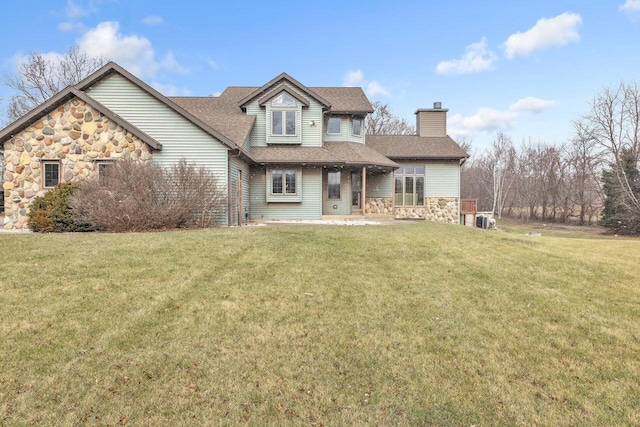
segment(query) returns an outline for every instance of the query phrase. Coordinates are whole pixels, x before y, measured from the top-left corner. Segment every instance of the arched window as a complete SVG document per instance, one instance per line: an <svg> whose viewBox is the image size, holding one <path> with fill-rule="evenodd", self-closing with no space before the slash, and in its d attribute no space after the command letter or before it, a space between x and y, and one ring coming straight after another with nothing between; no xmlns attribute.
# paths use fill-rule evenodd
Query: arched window
<svg viewBox="0 0 640 427"><path fill-rule="evenodd" d="M278 136L295 136L297 133L296 129L297 117L297 102L292 96L285 92L283 92L271 101L271 135Z"/></svg>

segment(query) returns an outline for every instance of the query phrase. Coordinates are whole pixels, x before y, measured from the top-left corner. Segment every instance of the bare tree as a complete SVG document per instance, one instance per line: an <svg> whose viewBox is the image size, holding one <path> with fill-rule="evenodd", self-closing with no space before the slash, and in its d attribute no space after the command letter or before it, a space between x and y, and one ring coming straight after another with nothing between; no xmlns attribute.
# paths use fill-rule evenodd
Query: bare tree
<svg viewBox="0 0 640 427"><path fill-rule="evenodd" d="M591 111L583 119L584 123L588 125L589 136L600 145L611 158L612 170L619 185L623 205L637 216L640 216L640 196L634 190L634 184L627 172L629 159L637 167L640 155L640 88L637 83L627 83L623 81L616 87L605 88L601 93L595 96L591 104Z"/></svg>
<svg viewBox="0 0 640 427"><path fill-rule="evenodd" d="M493 141L490 149L485 158L482 166L485 171L485 175L483 182L485 186L492 196L492 210L501 219L505 204L510 194L511 188L514 182L514 176L513 169L516 152L510 137L500 132Z"/></svg>
<svg viewBox="0 0 640 427"><path fill-rule="evenodd" d="M20 63L16 74L8 74L4 76L3 83L18 92L11 96L7 109L7 114L10 120L16 120L34 107L40 104L66 87L77 83L108 61L106 58L89 56L86 52L80 50L78 46L73 46L63 55L45 55L37 53L31 53L26 60Z"/></svg>
<svg viewBox="0 0 640 427"><path fill-rule="evenodd" d="M600 179L603 153L593 135L592 130L588 123L583 120L574 122L575 133L567 148L566 157L569 169L572 204L578 208L578 224L583 226L586 222L590 225L602 206L604 198Z"/></svg>
<svg viewBox="0 0 640 427"><path fill-rule="evenodd" d="M374 112L370 114L367 120L366 133L372 135L404 135L415 134L416 130L414 125L409 124L406 120L398 117L391 113L389 106L378 101L372 103L374 110Z"/></svg>

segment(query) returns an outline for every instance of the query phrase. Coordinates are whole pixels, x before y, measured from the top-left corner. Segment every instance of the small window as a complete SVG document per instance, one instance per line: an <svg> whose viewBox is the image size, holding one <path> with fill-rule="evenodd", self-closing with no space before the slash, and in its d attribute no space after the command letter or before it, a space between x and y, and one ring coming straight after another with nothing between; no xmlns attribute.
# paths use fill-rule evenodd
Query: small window
<svg viewBox="0 0 640 427"><path fill-rule="evenodd" d="M340 134L341 132L341 119L338 117L330 117L328 120L327 133L330 134Z"/></svg>
<svg viewBox="0 0 640 427"><path fill-rule="evenodd" d="M45 162L43 164L44 184L44 188L51 188L56 186L60 181L60 162Z"/></svg>
<svg viewBox="0 0 640 427"><path fill-rule="evenodd" d="M99 182L101 185L105 185L109 174L113 169L113 162L109 161L101 161L97 163L98 178Z"/></svg>
<svg viewBox="0 0 640 427"><path fill-rule="evenodd" d="M353 119L353 126L352 131L353 135L361 135L362 120L360 119Z"/></svg>
<svg viewBox="0 0 640 427"><path fill-rule="evenodd" d="M272 110L272 135L278 136L282 135L287 136L296 136L296 110Z"/></svg>
<svg viewBox="0 0 640 427"><path fill-rule="evenodd" d="M278 96L271 101L271 105L274 106L296 106L296 102L294 98L285 92L283 92Z"/></svg>
<svg viewBox="0 0 640 427"><path fill-rule="evenodd" d="M328 172L327 179L328 177L327 194L327 198L331 200L337 200L341 199L341 175L340 170L336 172Z"/></svg>
<svg viewBox="0 0 640 427"><path fill-rule="evenodd" d="M272 183L271 188L271 194L278 195L296 195L296 170L283 170L279 169L277 170L271 170L271 179Z"/></svg>

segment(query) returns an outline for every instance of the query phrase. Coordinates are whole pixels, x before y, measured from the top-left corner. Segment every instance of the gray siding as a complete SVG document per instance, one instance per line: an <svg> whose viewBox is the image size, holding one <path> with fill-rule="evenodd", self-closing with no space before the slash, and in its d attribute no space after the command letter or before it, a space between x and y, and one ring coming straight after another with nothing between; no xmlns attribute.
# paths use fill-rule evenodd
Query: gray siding
<svg viewBox="0 0 640 427"><path fill-rule="evenodd" d="M248 164L244 161L236 157L232 157L230 160L230 190L229 201L230 219L231 217L230 225L238 225L239 218L241 222L245 222L245 211L247 214L249 210L250 192L249 180L250 172ZM242 176L242 212L238 212L238 190L240 175L240 171Z"/></svg>
<svg viewBox="0 0 640 427"><path fill-rule="evenodd" d="M459 198L460 192L460 167L457 161L449 162L433 162L426 163L426 167L425 172L426 176L425 183L425 197L455 197Z"/></svg>
<svg viewBox="0 0 640 427"><path fill-rule="evenodd" d="M250 219L320 219L322 214L322 170L317 168L302 168L302 202L284 203L279 202L273 203L267 203L266 198L266 168L252 167L250 171Z"/></svg>
<svg viewBox="0 0 640 427"><path fill-rule="evenodd" d="M394 184L393 175L393 171L388 173L373 175L367 175L366 182L366 198L381 198L385 197L388 198L393 197L393 182Z"/></svg>
<svg viewBox="0 0 640 427"><path fill-rule="evenodd" d="M95 99L155 139L162 144L162 149L153 153L153 161L163 165L173 164L184 158L189 162L208 168L216 174L218 181L226 191L228 187L228 148L219 141L120 75L112 74L99 82L94 86L86 91L87 95ZM227 224L227 212L219 219L222 224Z"/></svg>
<svg viewBox="0 0 640 427"><path fill-rule="evenodd" d="M155 152L153 156L154 161L164 164L174 163L183 158L190 162L194 162L211 169L218 175L220 181L226 186L228 173L227 147L219 141L138 87L134 85L120 75L114 74L104 79L88 90L87 94L142 130L162 144L162 151Z"/></svg>
<svg viewBox="0 0 640 427"><path fill-rule="evenodd" d="M322 107L316 101L297 91L290 86L289 89L308 101L311 106L298 109L297 120L298 137L273 137L270 135L271 117L271 108L269 104L264 107L260 107L257 101L254 101L246 107L246 114L256 116L256 120L250 136L250 142L251 146L265 146L269 143L295 143L304 146L322 146L323 118Z"/></svg>
<svg viewBox="0 0 640 427"><path fill-rule="evenodd" d="M327 134L328 122L328 116L324 119L323 123L324 141L333 141L338 142L347 141L361 143L365 143L364 133L365 135L365 122L363 119L362 122L361 135L353 135L352 131L353 121L353 117L346 115L335 115L331 117L341 117L341 130L340 134Z"/></svg>

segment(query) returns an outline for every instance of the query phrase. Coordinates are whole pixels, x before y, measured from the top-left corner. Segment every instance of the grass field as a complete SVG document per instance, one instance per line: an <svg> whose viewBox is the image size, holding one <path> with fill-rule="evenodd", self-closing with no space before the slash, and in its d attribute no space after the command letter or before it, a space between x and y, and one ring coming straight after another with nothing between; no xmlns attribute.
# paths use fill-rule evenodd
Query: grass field
<svg viewBox="0 0 640 427"><path fill-rule="evenodd" d="M544 230L542 237L525 236L523 227L507 226L502 233L429 223L402 223L391 226L342 227L320 226L279 226L140 234L0 235L0 253L4 263L0 277L0 425L368 425L639 425L640 416L640 240Z"/></svg>

